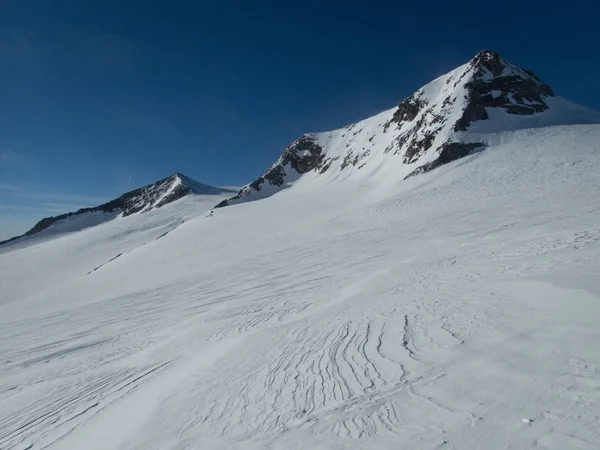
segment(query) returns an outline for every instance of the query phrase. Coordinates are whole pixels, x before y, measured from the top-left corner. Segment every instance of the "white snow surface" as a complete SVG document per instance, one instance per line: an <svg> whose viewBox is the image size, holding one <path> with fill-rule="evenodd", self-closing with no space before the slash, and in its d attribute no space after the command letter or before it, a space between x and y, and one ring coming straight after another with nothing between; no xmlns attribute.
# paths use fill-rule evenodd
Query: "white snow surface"
<svg viewBox="0 0 600 450"><path fill-rule="evenodd" d="M466 85L474 80L478 69L471 61L433 80L415 92L411 97L422 104L414 120L397 123L391 120L398 108L393 108L361 121L333 131L306 134L321 146L326 161L330 160L329 168L324 172L312 170L301 175L288 164L282 165L282 155L271 168L282 166L285 173L285 183L281 186L272 185L266 180L259 191L246 184L242 197L231 199L228 204L235 204L262 199L295 185L328 184L346 180L367 181L376 177L379 183L404 178L419 167L438 158L441 146L445 143L473 143L482 141L482 134L495 133L550 126L600 123L600 113L562 98L547 96L543 98L550 109L530 115L515 115L507 113L504 108L485 108L490 119L471 122L467 131L455 131L454 126L461 117L467 105L468 90ZM409 143L422 140L428 135L435 136L430 148L412 160L407 160L406 154ZM532 79L531 75L507 61L501 60L505 68L502 75L514 75L526 79ZM486 72L483 79L493 78L493 74Z"/></svg>
<svg viewBox="0 0 600 450"><path fill-rule="evenodd" d="M134 214L146 213L169 204L169 197L174 191L182 186L191 189L190 195L199 196L191 202L199 205L202 210L212 207L217 202L223 200L234 193L233 189L205 185L181 174L177 173L150 185L139 188L126 194L136 194L129 199L129 207L136 207L140 210ZM111 212L101 211L72 212L66 217L57 220L46 228L29 236L25 235L19 236L10 241L0 245L0 253L5 252L9 249L20 248L58 237L66 233L78 232L90 227L94 227L117 218L121 218L123 213L120 207ZM144 227L151 227L153 223L157 226L165 225L160 222L164 214L158 214L140 220ZM183 218L172 218L168 212L165 218L169 221L177 223ZM126 222L130 226L134 226L135 222ZM198 206L194 206L191 211L196 211Z"/></svg>
<svg viewBox="0 0 600 450"><path fill-rule="evenodd" d="M365 178L324 187L301 183L268 199L215 210L192 195L148 213L119 219L28 247L10 247L0 254L0 449L66 449L251 449L597 449L600 438L600 136L600 125L571 125L486 134L487 149L410 180Z"/></svg>

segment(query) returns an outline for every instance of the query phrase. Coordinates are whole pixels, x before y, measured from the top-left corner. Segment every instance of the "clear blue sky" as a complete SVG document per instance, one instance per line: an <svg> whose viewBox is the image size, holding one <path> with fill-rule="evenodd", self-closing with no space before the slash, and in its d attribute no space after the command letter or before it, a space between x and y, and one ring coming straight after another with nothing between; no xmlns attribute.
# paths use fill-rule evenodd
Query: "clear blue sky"
<svg viewBox="0 0 600 450"><path fill-rule="evenodd" d="M488 48L539 75L559 95L600 110L600 9L594 1L498 1L494 2L436 1L278 1L0 0L0 239L25 231L39 218L98 203L178 171L206 184L239 186L252 180L273 162L286 145L302 133L337 128L393 106L429 80L469 60L479 49Z"/></svg>

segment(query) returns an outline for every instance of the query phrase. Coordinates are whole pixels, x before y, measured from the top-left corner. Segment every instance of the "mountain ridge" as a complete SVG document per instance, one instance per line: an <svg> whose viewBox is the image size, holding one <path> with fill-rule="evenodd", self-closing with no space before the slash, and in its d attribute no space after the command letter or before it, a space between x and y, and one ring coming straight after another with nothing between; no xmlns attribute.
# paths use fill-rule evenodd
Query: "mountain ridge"
<svg viewBox="0 0 600 450"><path fill-rule="evenodd" d="M336 130L304 134L287 146L276 161L262 175L239 189L235 195L216 204L217 208L268 197L298 182L307 184L337 182L352 178L363 180L386 176L401 179L411 178L487 147L485 136L489 133L566 124L600 123L600 113L570 102L555 95L552 89L531 71L519 67L490 50L481 50L470 61L431 81L407 97L396 107ZM120 215L125 216L161 207L191 193L209 195L236 193L231 189L207 186L177 172L154 183L128 192L104 204L42 219L31 229L22 235L0 242L0 245L44 231L59 221L88 213L99 215L86 226L92 226Z"/></svg>
<svg viewBox="0 0 600 450"><path fill-rule="evenodd" d="M488 50L481 50L470 61L428 83L406 98L396 107L361 121L334 131L304 134L286 147L276 162L262 175L243 187L235 196L216 205L220 207L267 197L307 176L315 181L319 178L344 179L357 176L359 170L365 173L364 177L375 176L380 167L394 165L393 176L408 178L430 170L457 159L486 146L478 134L543 126L569 124L600 123L600 114L556 96L551 88L533 73L502 58L498 53Z"/></svg>
<svg viewBox="0 0 600 450"><path fill-rule="evenodd" d="M120 215L124 217L138 213L143 213L170 203L190 194L207 195L216 195L234 191L228 189L211 186L200 183L178 172L169 176L159 180L154 183L126 192L117 198L97 206L81 208L77 211L64 213L60 215L43 218L24 234L0 242L0 245L7 244L20 238L35 235L47 229L60 221L85 214L94 213L101 214L100 223ZM97 225L99 221L93 221L93 225Z"/></svg>

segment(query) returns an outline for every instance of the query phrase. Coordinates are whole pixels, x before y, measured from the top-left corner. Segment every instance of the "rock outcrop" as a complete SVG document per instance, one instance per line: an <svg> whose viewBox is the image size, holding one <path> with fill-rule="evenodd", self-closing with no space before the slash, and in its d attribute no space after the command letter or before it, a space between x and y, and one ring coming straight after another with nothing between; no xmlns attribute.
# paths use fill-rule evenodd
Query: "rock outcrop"
<svg viewBox="0 0 600 450"><path fill-rule="evenodd" d="M554 95L552 90L530 71L518 67L502 58L495 52L483 50L467 63L429 83L405 99L394 109L335 131L304 135L288 146L277 161L264 174L241 189L236 196L220 203L217 207L266 197L288 186L302 176L309 174L328 176L360 170L372 164L399 164L398 171L401 178L426 172L465 155L485 144L470 136L473 124L488 121L496 123L490 117L490 110L509 116L531 116L547 112L550 108L549 101ZM531 124L507 120L511 127L527 127Z"/></svg>
<svg viewBox="0 0 600 450"><path fill-rule="evenodd" d="M130 191L115 199L100 205L81 209L56 216L44 218L37 223L23 235L0 242L0 245L13 241L19 238L34 235L45 230L57 222L66 219L91 213L113 213L128 216L132 214L145 212L168 204L190 194L216 195L234 191L226 189L205 185L179 173L176 173L168 177L160 180L155 183Z"/></svg>

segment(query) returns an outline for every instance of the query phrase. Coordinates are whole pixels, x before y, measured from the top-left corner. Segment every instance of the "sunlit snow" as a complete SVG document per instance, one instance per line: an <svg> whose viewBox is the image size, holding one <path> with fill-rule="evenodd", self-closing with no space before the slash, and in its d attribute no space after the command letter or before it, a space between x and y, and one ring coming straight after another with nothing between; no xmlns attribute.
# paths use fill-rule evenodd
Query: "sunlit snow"
<svg viewBox="0 0 600 450"><path fill-rule="evenodd" d="M486 134L487 149L407 181L382 167L377 177L357 176L340 183L307 179L269 198L208 212L223 196L190 196L150 212L126 217L29 245L4 246L0 252L0 448L5 449L325 449L596 449L600 434L600 125L569 125Z"/></svg>

